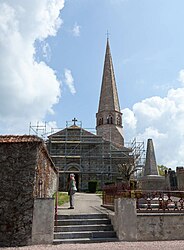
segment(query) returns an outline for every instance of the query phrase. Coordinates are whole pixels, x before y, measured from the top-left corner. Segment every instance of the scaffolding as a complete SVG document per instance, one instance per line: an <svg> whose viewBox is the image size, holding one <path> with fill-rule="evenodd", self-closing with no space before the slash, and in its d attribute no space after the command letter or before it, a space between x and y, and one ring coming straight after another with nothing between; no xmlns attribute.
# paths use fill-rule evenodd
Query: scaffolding
<svg viewBox="0 0 184 250"><path fill-rule="evenodd" d="M143 167L145 163L146 153L145 148L144 141L137 141L135 137L130 144L131 144L132 153L134 157L134 159L135 165L140 167L141 168Z"/></svg>
<svg viewBox="0 0 184 250"><path fill-rule="evenodd" d="M112 181L118 173L114 166L117 166L117 162L126 162L130 160L133 160L136 166L142 168L145 158L144 142L139 142L135 139L121 150L116 148L112 145L111 141L105 141L102 137L95 134L94 131L96 129L83 129L81 122L74 121L74 123L68 122L66 123L66 127L63 129L55 128L51 128L50 131L47 131L48 125L43 125L42 123L40 127L38 122L36 126L30 125L29 131L38 135L41 131L40 136L44 139L51 157L59 170L60 174L64 174L66 175L72 171L73 172L80 173L83 177L87 179L84 175L91 175L91 179L96 179L95 175L100 177L103 184L107 180ZM71 167L75 165L76 169ZM96 171L93 169L96 167Z"/></svg>
<svg viewBox="0 0 184 250"><path fill-rule="evenodd" d="M41 122L37 122L37 123L36 125L32 125L31 121L29 127L29 135L33 134L38 136L44 139L46 135L47 127L47 126L46 122L42 123Z"/></svg>

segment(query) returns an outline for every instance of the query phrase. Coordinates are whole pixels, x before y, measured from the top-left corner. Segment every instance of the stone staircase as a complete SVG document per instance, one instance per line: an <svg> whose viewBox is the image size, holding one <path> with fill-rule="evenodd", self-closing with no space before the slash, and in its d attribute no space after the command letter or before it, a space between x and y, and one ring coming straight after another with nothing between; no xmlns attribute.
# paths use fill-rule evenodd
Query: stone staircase
<svg viewBox="0 0 184 250"><path fill-rule="evenodd" d="M106 214L81 214L79 215L58 215L57 221L55 221L54 236L54 244L73 243L88 243L114 241L118 241L118 240L111 224L111 222L108 218Z"/></svg>

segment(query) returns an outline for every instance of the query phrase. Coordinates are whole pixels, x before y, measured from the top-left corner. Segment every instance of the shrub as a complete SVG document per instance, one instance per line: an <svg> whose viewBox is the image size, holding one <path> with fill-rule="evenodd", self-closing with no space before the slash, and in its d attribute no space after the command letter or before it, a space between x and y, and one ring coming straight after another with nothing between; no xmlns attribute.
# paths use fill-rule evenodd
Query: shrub
<svg viewBox="0 0 184 250"><path fill-rule="evenodd" d="M95 180L93 181L89 181L88 184L88 191L91 193L96 193L97 187L98 182Z"/></svg>

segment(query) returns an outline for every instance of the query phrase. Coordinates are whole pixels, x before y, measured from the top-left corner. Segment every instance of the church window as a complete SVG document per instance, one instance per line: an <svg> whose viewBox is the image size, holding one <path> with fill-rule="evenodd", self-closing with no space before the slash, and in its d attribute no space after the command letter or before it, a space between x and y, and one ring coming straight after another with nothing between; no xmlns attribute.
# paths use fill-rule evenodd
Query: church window
<svg viewBox="0 0 184 250"><path fill-rule="evenodd" d="M119 115L117 118L117 125L121 125L121 117Z"/></svg>
<svg viewBox="0 0 184 250"><path fill-rule="evenodd" d="M107 118L107 124L113 124L113 119L112 115L109 115Z"/></svg>
<svg viewBox="0 0 184 250"><path fill-rule="evenodd" d="M113 123L113 119L111 115L110 120L112 125Z"/></svg>
<svg viewBox="0 0 184 250"><path fill-rule="evenodd" d="M103 123L103 118L100 118L98 124L98 125L102 125Z"/></svg>

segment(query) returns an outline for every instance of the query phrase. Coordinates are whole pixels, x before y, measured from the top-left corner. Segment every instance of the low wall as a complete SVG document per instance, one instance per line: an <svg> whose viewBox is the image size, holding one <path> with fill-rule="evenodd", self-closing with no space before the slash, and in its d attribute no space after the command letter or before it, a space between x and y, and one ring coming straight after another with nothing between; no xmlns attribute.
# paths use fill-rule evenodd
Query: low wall
<svg viewBox="0 0 184 250"><path fill-rule="evenodd" d="M115 212L110 212L109 216L116 232L117 236L120 241L143 241L180 240L184 240L184 213L137 213L136 208L136 200L129 198L119 198L115 200Z"/></svg>
<svg viewBox="0 0 184 250"><path fill-rule="evenodd" d="M35 199L34 202L33 219L32 234L32 238L30 244L52 244L53 242L54 219L54 199L50 198L44 199L46 198L42 199Z"/></svg>
<svg viewBox="0 0 184 250"><path fill-rule="evenodd" d="M137 238L139 241L170 240L183 240L184 238L184 229L183 231L184 225L184 214L166 213L161 213L155 214L149 213L151 214L137 214Z"/></svg>

